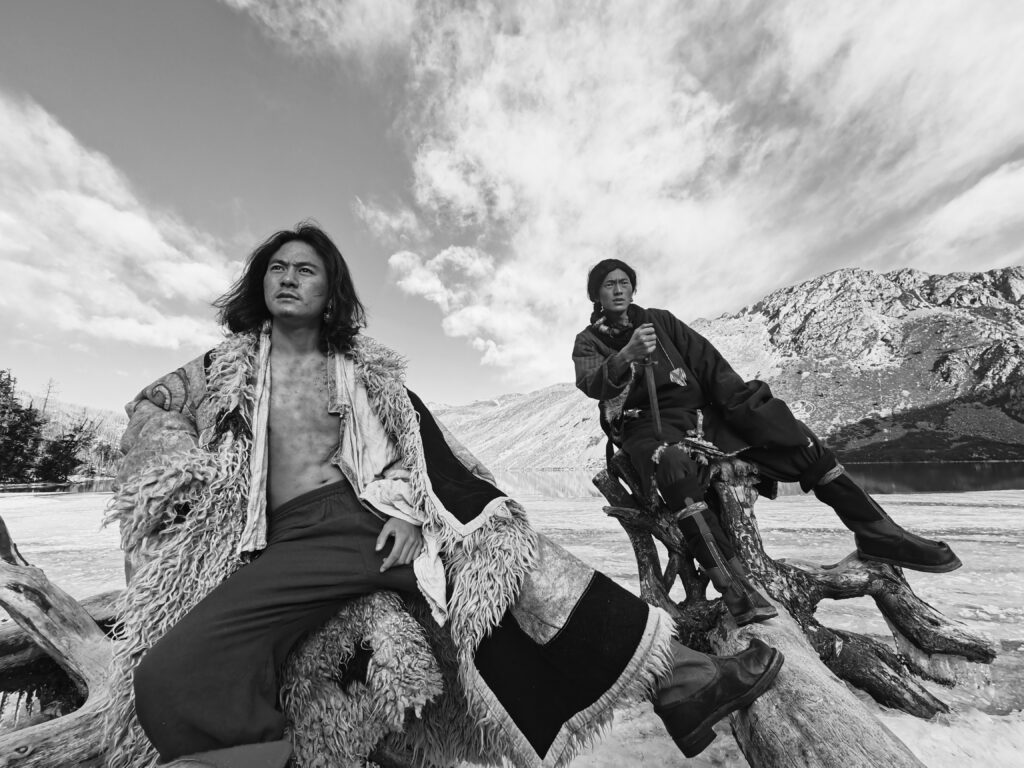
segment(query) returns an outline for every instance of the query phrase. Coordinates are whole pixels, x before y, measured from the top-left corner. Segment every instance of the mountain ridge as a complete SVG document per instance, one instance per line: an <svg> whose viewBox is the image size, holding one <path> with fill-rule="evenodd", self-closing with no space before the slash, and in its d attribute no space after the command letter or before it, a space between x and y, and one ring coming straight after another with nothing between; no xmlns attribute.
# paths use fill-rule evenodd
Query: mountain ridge
<svg viewBox="0 0 1024 768"><path fill-rule="evenodd" d="M934 275L912 268L883 272L854 268L841 269L774 291L738 312L693 321L692 327L711 340L742 377L765 379L793 410L848 461L1024 460L1024 265L993 270ZM500 470L597 468L604 465L605 438L598 424L597 405L569 383L558 383L526 393L510 393L460 406L430 404L437 416L486 464ZM116 446L127 419L120 413L49 400L50 431L86 417L100 424L99 439ZM44 399L19 391L23 401Z"/></svg>
<svg viewBox="0 0 1024 768"><path fill-rule="evenodd" d="M710 339L743 378L764 378L803 420L850 461L904 461L1024 459L1024 265L979 272L957 272L939 276L908 268L883 273L857 268L840 269L773 292L738 312L694 321L691 327ZM486 463L502 469L576 469L601 467L604 459L604 437L598 425L596 404L566 382L519 395L507 395L462 406L435 405L439 418Z"/></svg>

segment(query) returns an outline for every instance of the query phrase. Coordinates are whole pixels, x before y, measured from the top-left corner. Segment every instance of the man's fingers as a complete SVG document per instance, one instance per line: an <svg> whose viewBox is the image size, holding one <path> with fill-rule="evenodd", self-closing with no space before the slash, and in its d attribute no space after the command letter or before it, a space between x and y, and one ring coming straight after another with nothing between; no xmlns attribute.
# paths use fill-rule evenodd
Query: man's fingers
<svg viewBox="0 0 1024 768"><path fill-rule="evenodd" d="M404 565L410 563L419 553L422 548L422 539L417 528L392 517L384 526L377 538L375 550L379 552L386 546L388 538L393 537L391 551L384 560L379 571L383 572L397 564Z"/></svg>
<svg viewBox="0 0 1024 768"><path fill-rule="evenodd" d="M387 570L396 562L396 553L394 548L391 553L385 559L380 569L381 573Z"/></svg>
<svg viewBox="0 0 1024 768"><path fill-rule="evenodd" d="M415 541L411 541L407 549L406 548L404 563L407 564L412 563L418 553L418 546Z"/></svg>
<svg viewBox="0 0 1024 768"><path fill-rule="evenodd" d="M415 555L416 545L414 541L410 541L404 549L403 554L402 563L407 564L411 563Z"/></svg>
<svg viewBox="0 0 1024 768"><path fill-rule="evenodd" d="M400 553L397 559L398 564L406 565L412 563L422 549L422 541L411 538L400 546L396 544L395 551Z"/></svg>
<svg viewBox="0 0 1024 768"><path fill-rule="evenodd" d="M397 539L393 552L396 556L396 562L399 564L406 564L407 560L408 542L404 540L400 545Z"/></svg>

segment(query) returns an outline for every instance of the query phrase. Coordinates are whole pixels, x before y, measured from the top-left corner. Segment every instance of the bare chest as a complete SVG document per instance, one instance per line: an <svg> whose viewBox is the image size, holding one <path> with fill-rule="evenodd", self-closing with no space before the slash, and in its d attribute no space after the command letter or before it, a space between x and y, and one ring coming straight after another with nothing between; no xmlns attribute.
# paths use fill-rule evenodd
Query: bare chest
<svg viewBox="0 0 1024 768"><path fill-rule="evenodd" d="M300 360L275 360L272 356L269 417L269 427L272 450L296 451L307 457L317 455L325 458L336 447L339 437L338 417L329 413L329 396L326 358L322 357Z"/></svg>

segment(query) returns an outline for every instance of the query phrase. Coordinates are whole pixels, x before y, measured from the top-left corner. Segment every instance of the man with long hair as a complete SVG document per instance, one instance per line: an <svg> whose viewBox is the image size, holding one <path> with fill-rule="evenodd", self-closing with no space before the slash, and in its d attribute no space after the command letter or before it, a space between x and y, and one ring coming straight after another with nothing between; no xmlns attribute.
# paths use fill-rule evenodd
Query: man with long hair
<svg viewBox="0 0 1024 768"><path fill-rule="evenodd" d="M114 699L108 722L110 766L151 765L157 758L181 766L284 766L292 750L278 698L281 666L300 639L332 617L345 603L378 590L392 590L425 602L435 623L447 626L458 657L457 683L489 759L523 765L563 765L593 736L624 697L655 689L656 708L683 752L695 755L714 738L712 724L766 692L782 664L782 654L757 641L738 656L714 658L676 642L672 621L532 530L522 508L498 489L489 473L437 423L419 398L404 387L402 359L361 333L366 317L342 254L318 227L304 224L274 235L254 251L239 282L216 303L230 335L220 346L149 386L127 407L131 419L123 444L126 454L110 516L120 522L131 578L120 612L121 633L115 654Z"/></svg>

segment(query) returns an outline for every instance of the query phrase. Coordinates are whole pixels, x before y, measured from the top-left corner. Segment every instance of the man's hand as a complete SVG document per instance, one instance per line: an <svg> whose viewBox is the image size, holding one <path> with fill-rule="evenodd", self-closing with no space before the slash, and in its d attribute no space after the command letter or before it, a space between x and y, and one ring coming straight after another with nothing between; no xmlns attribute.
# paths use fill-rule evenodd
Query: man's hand
<svg viewBox="0 0 1024 768"><path fill-rule="evenodd" d="M401 519L393 517L388 519L377 539L375 549L378 553L384 548L389 537L394 537L391 551L382 564L380 571L384 572L394 565L403 565L411 563L414 559L423 549L422 533L420 527Z"/></svg>
<svg viewBox="0 0 1024 768"><path fill-rule="evenodd" d="M628 362L635 362L641 360L654 352L657 345L656 333L652 323L644 323L636 328L629 341L621 351L623 358Z"/></svg>

